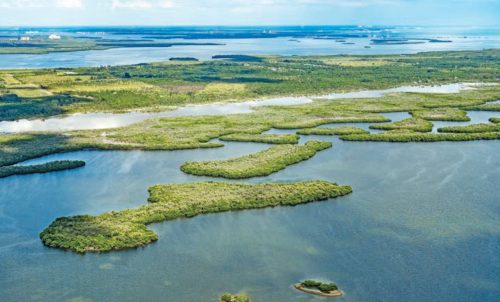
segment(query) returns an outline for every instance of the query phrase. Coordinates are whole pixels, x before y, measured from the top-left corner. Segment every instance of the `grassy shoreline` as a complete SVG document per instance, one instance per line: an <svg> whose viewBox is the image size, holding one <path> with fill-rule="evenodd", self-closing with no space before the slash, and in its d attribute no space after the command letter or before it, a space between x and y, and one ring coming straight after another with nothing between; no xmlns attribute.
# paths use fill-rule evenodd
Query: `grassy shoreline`
<svg viewBox="0 0 500 302"><path fill-rule="evenodd" d="M60 171L74 169L79 168L85 166L85 161L54 161L52 162L44 163L44 164L24 166L8 166L0 167L0 178L3 178L16 175L39 174Z"/></svg>
<svg viewBox="0 0 500 302"><path fill-rule="evenodd" d="M238 133L233 134L225 135L218 138L222 141L249 142L259 143L278 144L297 144L299 141L299 136L295 134L256 134Z"/></svg>
<svg viewBox="0 0 500 302"><path fill-rule="evenodd" d="M404 120L392 123L385 123L381 124L369 125L370 129L383 130L391 131L392 130L409 130L417 132L431 132L433 128L433 124L426 120L419 118L412 117Z"/></svg>
<svg viewBox="0 0 500 302"><path fill-rule="evenodd" d="M327 136L335 135L339 135L360 134L365 134L369 133L369 132L363 129L358 128L354 127L346 127L328 128L324 127L326 128L308 128L299 130L295 133L302 135L329 135Z"/></svg>
<svg viewBox="0 0 500 302"><path fill-rule="evenodd" d="M397 143L420 142L439 142L448 141L452 142L463 141L488 140L495 140L500 139L500 132L467 133L444 133L440 134L415 132L411 131L402 131L394 130L381 133L352 135L341 136L340 139L347 141L391 142Z"/></svg>

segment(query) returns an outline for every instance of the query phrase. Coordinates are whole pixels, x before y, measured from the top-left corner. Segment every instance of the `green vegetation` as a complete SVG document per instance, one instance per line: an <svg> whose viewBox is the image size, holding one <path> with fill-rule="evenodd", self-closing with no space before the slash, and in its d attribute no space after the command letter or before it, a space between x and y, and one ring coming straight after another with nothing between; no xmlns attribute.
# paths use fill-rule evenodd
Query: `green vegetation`
<svg viewBox="0 0 500 302"><path fill-rule="evenodd" d="M360 134L365 134L370 133L367 131L359 128L353 127L338 127L336 128L310 128L304 129L297 131L297 134L306 135L339 135Z"/></svg>
<svg viewBox="0 0 500 302"><path fill-rule="evenodd" d="M339 137L343 140L350 141L361 141L384 142L429 142L452 141L461 141L484 140L493 140L500 139L500 132L469 133L446 133L440 134L416 132L407 130L394 130L381 133L369 134L359 134L343 136Z"/></svg>
<svg viewBox="0 0 500 302"><path fill-rule="evenodd" d="M324 283L319 281L311 280L306 280L302 282L301 283L302 287L311 288L315 289L314 288L318 289L323 292L329 292L334 291L339 289L335 283Z"/></svg>
<svg viewBox="0 0 500 302"><path fill-rule="evenodd" d="M447 133L481 133L496 132L500 132L500 124L490 123L492 124L474 124L463 126L453 126L440 128L439 127L438 132Z"/></svg>
<svg viewBox="0 0 500 302"><path fill-rule="evenodd" d="M278 144L297 144L300 138L298 135L292 134L260 134L238 133L226 135L220 137L220 140L225 141L251 142L261 143Z"/></svg>
<svg viewBox="0 0 500 302"><path fill-rule="evenodd" d="M413 117L430 121L458 121L458 122L462 121L466 122L471 120L470 119L465 111L457 108L443 107L441 108L436 108L428 110L424 110L414 111L410 112Z"/></svg>
<svg viewBox="0 0 500 302"><path fill-rule="evenodd" d="M108 49L105 47L96 45L95 41L85 41L67 38L59 40L51 40L47 38L34 38L32 37L30 41L14 41L6 39L0 39L0 54L44 54L52 52L65 52L80 51L96 49Z"/></svg>
<svg viewBox="0 0 500 302"><path fill-rule="evenodd" d="M406 71L437 65L449 71L445 75L429 77L428 81L434 83L447 82L449 74L456 75L457 80L463 80L472 75L481 75L483 80L497 81L488 73L499 65L500 50L470 52L451 52L401 56L355 57L269 57L260 62L230 62L226 61L204 62L173 62L99 68L84 68L57 70L22 70L0 71L0 102L0 120L50 115L76 111L143 108L161 108L156 106L220 100L279 94L319 93L331 89L360 89L381 88L404 83L412 77ZM23 135L0 135L0 167L12 165L30 159L50 154L88 149L111 150L171 150L222 147L223 143L210 141L217 138L281 143L295 143L296 137L262 133L273 128L284 129L312 128L329 123L388 122L379 112L413 112L414 118L399 122L375 126L375 128L395 129L428 130L430 123L426 119L463 116L463 110L475 106L496 105L488 102L500 100L500 84L448 94L418 93L397 93L377 98L320 100L304 105L256 107L253 113L218 116L199 116L155 119L116 129L81 131L69 131L62 133L34 133ZM348 140L399 141L437 141L448 140L497 139L496 132L471 135L421 135L408 130L375 134L359 133L342 134L342 138ZM9 93L11 88L26 85L35 90L44 90L53 95L33 98L23 98ZM385 78L402 72L379 69L379 82L356 82L360 77L375 76L373 68L405 68L402 78ZM344 60L374 60L385 63L372 66L339 66L337 61ZM299 132L333 131L305 129ZM163 96L167 96L164 103L160 101ZM428 83L421 79L420 84Z"/></svg>
<svg viewBox="0 0 500 302"><path fill-rule="evenodd" d="M370 125L370 129L387 130L409 130L419 132L428 132L432 131L433 125L432 123L426 120L418 118L410 118L400 121L392 123L386 123L382 124Z"/></svg>
<svg viewBox="0 0 500 302"><path fill-rule="evenodd" d="M220 298L220 302L251 302L251 300L247 295L242 293L240 294L235 295L228 293L224 293Z"/></svg>
<svg viewBox="0 0 500 302"><path fill-rule="evenodd" d="M31 159L51 154L65 152L76 151L82 149L79 145L71 142L70 137L62 135L36 134L24 134L22 135L12 134L0 135L0 167L12 165Z"/></svg>
<svg viewBox="0 0 500 302"><path fill-rule="evenodd" d="M54 161L38 165L22 166L12 166L0 167L0 178L3 178L14 175L19 175L41 173L45 173L73 169L85 166L85 162L81 161Z"/></svg>
<svg viewBox="0 0 500 302"><path fill-rule="evenodd" d="M489 121L492 123L500 123L500 118L498 118L492 117L494 118L490 118Z"/></svg>
<svg viewBox="0 0 500 302"><path fill-rule="evenodd" d="M186 162L181 166L181 170L186 173L202 176L221 177L233 179L238 179L255 177L260 176L266 176L286 168L288 166L312 158L317 152L329 148L333 145L328 142L310 141L303 145L278 145L257 153L235 158L223 160L196 162Z"/></svg>
<svg viewBox="0 0 500 302"><path fill-rule="evenodd" d="M9 115L0 115L0 119L47 116L64 113L100 111L123 111L136 109L159 110L173 106L258 98L283 95L314 95L331 92L389 88L401 85L414 84L420 85L456 82L498 82L497 71L500 67L500 50L424 53L411 55L365 56L263 57L249 61L227 60L215 60L203 62L174 60L169 62L108 67L0 71L0 95L15 95L19 97L0 101L0 108L8 110ZM497 92L495 97L482 99L453 96L453 104L440 94L429 94L423 99L415 93L415 103L409 102L410 95L404 97L401 101L396 97L380 104L365 99L364 106L338 106L346 109L356 107L365 112L385 112L421 110L440 107L461 106L481 110L482 106L500 106L499 104L484 104L499 99ZM298 128L315 127L313 125L297 125ZM7 84L6 78L16 80ZM21 90L15 87L33 87ZM425 103L431 107L426 108Z"/></svg>
<svg viewBox="0 0 500 302"><path fill-rule="evenodd" d="M337 285L334 283L324 283L319 281L313 280L306 280L302 282L301 281L300 286L306 289L318 290L322 293L331 293L339 290Z"/></svg>
<svg viewBox="0 0 500 302"><path fill-rule="evenodd" d="M39 235L45 246L60 248L82 253L87 252L101 252L138 247L156 241L159 237L152 231L147 229L146 225L162 221L195 216L200 214L280 206L290 206L333 198L346 195L352 192L351 186L341 186L325 181L307 181L294 183L239 184L233 183L211 182L184 184L158 185L150 188L149 204L138 208L110 212L96 216L85 215L79 216L58 218Z"/></svg>
<svg viewBox="0 0 500 302"><path fill-rule="evenodd" d="M376 112L387 112L418 111L433 108L462 108L471 104L480 104L500 97L500 85L483 87L454 94L427 94L409 93L390 95L375 99L346 99L317 101L303 105L259 107L253 113L218 116L196 116L158 119L146 121L122 128L101 130L77 131L70 131L62 133L35 133L20 135L0 135L0 166L9 166L30 159L50 154L88 149L111 150L171 150L222 147L222 143L210 140L230 135L249 134L259 136L259 140L272 137L262 132L275 128L293 129L309 128L331 123L362 122L380 122L388 120ZM386 133L341 135L343 139L350 140L394 141L426 141L496 139L497 135L493 133L469 136L465 135L453 135L437 136L437 134L422 135L409 131L390 131ZM428 131L428 121L414 118L409 121L419 121L415 124L407 123L407 127L425 126ZM399 127L405 122L398 122ZM280 140L286 137L280 135ZM312 130L300 130L308 132Z"/></svg>
<svg viewBox="0 0 500 302"><path fill-rule="evenodd" d="M474 111L500 111L500 103L498 102L494 103L489 103L476 105L474 106L464 107L465 110Z"/></svg>
<svg viewBox="0 0 500 302"><path fill-rule="evenodd" d="M90 37L84 39L80 39L65 37L59 40L52 40L47 37L31 37L30 41L24 41L0 38L0 54L45 54L55 52L69 52L91 50L102 50L122 47L166 47L192 45L220 45L222 44L210 43L188 43L184 42L180 43L168 43L156 42L152 40L140 39L141 40L125 39L102 39L99 37L94 38Z"/></svg>

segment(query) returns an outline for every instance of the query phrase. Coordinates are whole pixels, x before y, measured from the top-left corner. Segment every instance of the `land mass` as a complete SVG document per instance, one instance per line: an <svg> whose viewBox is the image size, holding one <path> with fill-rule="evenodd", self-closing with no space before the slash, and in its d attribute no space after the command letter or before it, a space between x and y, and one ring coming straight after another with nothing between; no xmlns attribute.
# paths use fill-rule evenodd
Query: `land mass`
<svg viewBox="0 0 500 302"><path fill-rule="evenodd" d="M298 94L325 90L379 88L418 80L420 84L431 82L436 84L458 79L486 81L490 84L499 84L496 71L500 68L500 49L468 52L441 52L402 56L373 56L265 57L259 62L216 61L202 62L172 62L100 68L0 71L0 120L52 115L60 113L115 109L119 110L149 108L161 105L184 104L188 102L210 102L287 93ZM438 133L429 133L434 120L468 120L466 110L483 110L500 111L500 85L479 86L457 93L394 93L375 98L349 99L324 99L301 105L256 107L252 113L214 116L196 116L154 119L116 129L14 134L0 134L0 167L12 166L27 160L55 153L83 150L173 150L223 147L223 141L244 141L283 144L297 144L298 137L294 135L279 135L263 133L271 129L297 129L302 134L338 134L342 140L351 141L414 142L462 141L500 138L500 133L494 123L455 129L455 133L443 133L454 129L445 129ZM324 130L316 126L337 123L379 123L391 121L380 114L387 112L410 112L414 117L403 121L371 126L386 132L374 133L353 129Z"/></svg>
<svg viewBox="0 0 500 302"><path fill-rule="evenodd" d="M231 159L199 162L187 162L181 166L181 170L186 173L201 176L221 177L232 179L240 179L261 176L266 176L278 171L285 169L287 166L304 161L312 157L318 152L331 147L332 143L317 141L310 141L303 145L284 145L274 146L266 150L253 154Z"/></svg>
<svg viewBox="0 0 500 302"><path fill-rule="evenodd" d="M202 214L280 206L290 206L333 198L346 195L352 192L352 187L339 185L324 181L308 181L304 182L288 183L241 184L233 183L211 182L184 184L159 185L149 188L149 204L138 208L111 212L96 216L86 215L58 218L40 234L40 238L46 246L70 250L81 253L90 252L102 252L133 248L149 244L159 239L157 234L146 228L147 224L180 218L187 218Z"/></svg>
<svg viewBox="0 0 500 302"><path fill-rule="evenodd" d="M204 62L190 61L174 61L134 65L78 68L7 70L0 71L0 120L13 120L82 112L121 112L138 109L152 111L164 110L174 106L265 98L273 96L314 95L333 92L380 89L406 85L428 85L463 82L498 82L498 70L500 66L500 49L479 51L435 52L410 55L360 56L347 56L255 57L232 55L223 60L213 60ZM500 110L500 104L471 103L468 108L476 110ZM421 111L427 108L414 108Z"/></svg>

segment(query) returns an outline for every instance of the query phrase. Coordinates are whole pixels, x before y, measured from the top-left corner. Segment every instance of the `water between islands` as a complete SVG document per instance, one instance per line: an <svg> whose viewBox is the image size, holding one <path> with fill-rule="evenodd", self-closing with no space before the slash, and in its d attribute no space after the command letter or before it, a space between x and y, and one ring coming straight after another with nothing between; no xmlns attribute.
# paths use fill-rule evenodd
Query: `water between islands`
<svg viewBox="0 0 500 302"><path fill-rule="evenodd" d="M337 301L494 301L500 293L499 275L500 235L499 221L500 141L420 143L389 143L343 142L334 137L309 136L301 140L318 139L334 142L333 148L319 153L313 158L267 177L252 179L245 182L293 181L323 179L353 186L354 193L344 198L298 206L207 215L151 225L161 239L156 243L141 249L102 254L81 255L43 247L37 234L57 217L81 214L93 214L139 206L146 202L148 186L160 183L183 183L215 179L185 175L178 168L184 161L227 158L255 152L267 148L265 144L243 143L227 143L224 148L165 152L84 151L49 156L32 162L60 159L80 159L88 162L85 168L42 175L16 176L0 180L0 301L152 301L215 302L220 293L246 291L256 301L293 302L322 300L292 290L289 285L306 278L334 280L347 294ZM396 120L405 118L407 114L395 113L388 116Z"/></svg>
<svg viewBox="0 0 500 302"><path fill-rule="evenodd" d="M267 106L272 105L290 105L310 103L315 99L329 99L368 98L376 98L381 97L386 94L407 92L434 93L457 93L463 90L473 89L478 86L486 84L470 83L457 83L452 84L429 86L402 86L390 89L361 91L342 93L333 93L319 96L303 97L276 97L268 99L231 103L223 103L199 105L179 107L173 110L152 113L144 112L132 112L120 114L106 113L93 113L77 114L40 119L25 119L14 121L0 121L0 132L13 133L33 131L61 131L115 128L130 125L147 119L171 117L205 115L219 115L245 113L251 112L253 107ZM487 122L487 120L479 122Z"/></svg>

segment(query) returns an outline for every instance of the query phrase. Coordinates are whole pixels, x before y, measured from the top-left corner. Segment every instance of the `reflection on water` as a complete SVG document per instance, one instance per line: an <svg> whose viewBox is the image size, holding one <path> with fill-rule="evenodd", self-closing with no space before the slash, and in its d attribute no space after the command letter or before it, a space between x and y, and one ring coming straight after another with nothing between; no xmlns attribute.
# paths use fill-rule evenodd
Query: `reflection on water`
<svg viewBox="0 0 500 302"><path fill-rule="evenodd" d="M220 115L252 112L252 107L275 105L286 105L303 104L311 102L316 98L328 98L328 99L380 97L387 93L406 92L458 93L462 90L470 89L483 84L469 83L458 83L453 84L430 86L403 86L395 88L383 90L362 91L345 93L334 93L322 96L308 97L279 97L262 100L241 102L237 103L213 104L181 107L168 111L154 113L140 112L134 112L119 114L101 113L76 114L68 116L29 120L7 121L0 122L0 132L11 133L18 132L41 131L55 131L97 129L115 128L125 126L148 119L166 117L205 115Z"/></svg>
<svg viewBox="0 0 500 302"><path fill-rule="evenodd" d="M226 158L256 152L268 147L264 144L228 143L225 148L164 152L107 152L89 151L54 155L38 160L79 159L87 161L87 166L81 169L40 175L17 176L0 180L0 291L3 301L67 301L78 298L96 301L151 301L216 302L217 296L224 292L246 291L257 301L290 302L318 300L289 289L290 284L305 278L323 278L336 281L347 294L341 301L496 301L498 296L498 267L491 264L499 262L500 232L498 225L498 182L500 178L500 141L411 144L343 142L334 137L309 136L302 140L319 139L333 141L334 147L321 152L311 159L264 178L251 179L246 182L297 181L316 178L352 185L355 193L346 197L302 206L217 214L156 224L151 227L161 236L157 243L137 250L83 256L43 247L37 234L56 217L88 213L93 214L139 206L146 202L148 186L160 183L181 183L213 179L185 175L178 167L187 160L205 160Z"/></svg>
<svg viewBox="0 0 500 302"><path fill-rule="evenodd" d="M500 117L500 112L482 111L468 111L467 114L471 120L466 122L458 122L436 121L432 122L434 126L432 132L437 134L437 130L440 128L452 126L464 126L472 124L489 123L489 119L493 117Z"/></svg>
<svg viewBox="0 0 500 302"><path fill-rule="evenodd" d="M483 83L456 83L454 84L441 85L427 86L402 86L394 88L382 90L377 90L363 91L343 93L333 93L326 96L325 98L331 99L350 98L374 98L381 97L385 94L394 93L403 93L407 92L412 93L457 93L464 90L469 90L479 86L490 85Z"/></svg>

